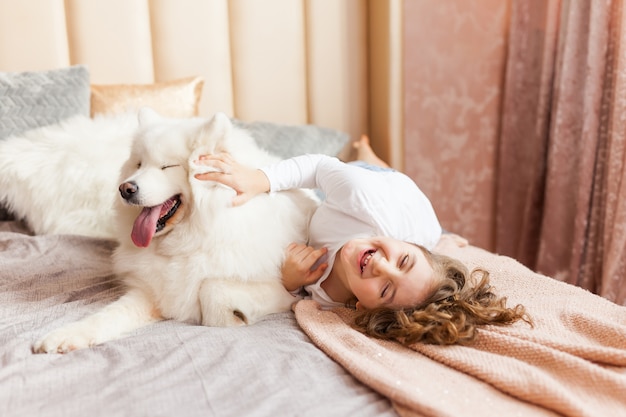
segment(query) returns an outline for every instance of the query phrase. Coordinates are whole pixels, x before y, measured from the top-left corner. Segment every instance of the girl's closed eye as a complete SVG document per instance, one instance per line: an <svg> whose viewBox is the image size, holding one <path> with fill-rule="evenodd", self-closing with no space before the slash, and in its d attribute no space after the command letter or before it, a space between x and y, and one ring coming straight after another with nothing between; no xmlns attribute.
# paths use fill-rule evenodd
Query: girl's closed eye
<svg viewBox="0 0 626 417"><path fill-rule="evenodd" d="M380 299L385 298L385 297L389 292L390 286L391 286L390 282L387 282L384 286L381 292Z"/></svg>
<svg viewBox="0 0 626 417"><path fill-rule="evenodd" d="M409 260L409 256L408 254L402 257L400 262L398 266L400 269L407 265Z"/></svg>

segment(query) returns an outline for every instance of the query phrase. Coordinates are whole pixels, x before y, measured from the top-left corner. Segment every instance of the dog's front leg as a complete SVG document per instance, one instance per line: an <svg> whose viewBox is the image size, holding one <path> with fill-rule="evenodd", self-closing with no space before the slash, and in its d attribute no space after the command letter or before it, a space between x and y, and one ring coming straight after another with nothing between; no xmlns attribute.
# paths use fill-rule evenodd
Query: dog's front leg
<svg viewBox="0 0 626 417"><path fill-rule="evenodd" d="M132 289L118 300L108 305L101 310L79 321L64 326L49 333L33 345L33 353L65 353L75 350L88 347L121 337L123 334L148 324L162 319L150 298L143 291Z"/></svg>

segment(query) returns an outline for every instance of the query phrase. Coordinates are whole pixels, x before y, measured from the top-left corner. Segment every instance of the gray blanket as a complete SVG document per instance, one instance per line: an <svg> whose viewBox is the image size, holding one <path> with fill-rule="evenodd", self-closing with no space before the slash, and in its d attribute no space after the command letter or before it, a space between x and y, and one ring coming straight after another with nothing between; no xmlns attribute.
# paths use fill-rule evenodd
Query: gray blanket
<svg viewBox="0 0 626 417"><path fill-rule="evenodd" d="M112 241L67 235L31 236L17 222L0 222L0 416L251 416L390 416L395 414L388 400L363 385L316 347L300 329L291 312L273 315L252 326L241 328L210 328L171 321L161 322L136 331L122 339L65 355L36 355L31 353L31 343L54 328L94 312L120 295L122 291L111 270L110 255L115 245Z"/></svg>

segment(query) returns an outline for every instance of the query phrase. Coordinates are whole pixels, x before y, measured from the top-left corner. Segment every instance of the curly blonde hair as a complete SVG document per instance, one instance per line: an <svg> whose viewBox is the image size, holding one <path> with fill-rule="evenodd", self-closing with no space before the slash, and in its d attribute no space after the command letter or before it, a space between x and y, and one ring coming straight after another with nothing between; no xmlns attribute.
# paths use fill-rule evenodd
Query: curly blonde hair
<svg viewBox="0 0 626 417"><path fill-rule="evenodd" d="M524 306L518 304L512 308L506 307L506 297L499 297L492 292L488 271L478 268L470 272L460 261L444 255L431 252L420 246L433 269L436 279L429 296L421 303L413 307L399 310L381 307L375 309L358 311L354 321L354 327L366 334L377 338L397 340L407 345L417 342L442 345L466 344L475 339L479 325L507 325L522 320L533 326ZM480 279L476 285L466 285L469 278L476 278L481 275Z"/></svg>

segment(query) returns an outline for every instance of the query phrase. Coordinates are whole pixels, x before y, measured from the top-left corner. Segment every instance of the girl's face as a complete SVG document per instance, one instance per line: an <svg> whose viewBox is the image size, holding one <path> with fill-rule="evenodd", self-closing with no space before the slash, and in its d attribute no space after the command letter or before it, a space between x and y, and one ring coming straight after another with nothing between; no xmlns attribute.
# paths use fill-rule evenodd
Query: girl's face
<svg viewBox="0 0 626 417"><path fill-rule="evenodd" d="M426 298L434 283L434 277L433 270L421 249L417 245L387 237L379 236L370 238L352 240L346 243L340 251L335 262L340 262L340 268L333 268L340 271L340 278L345 286L358 299L357 308L371 309L377 307L383 306L396 309L415 306Z"/></svg>

